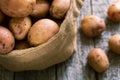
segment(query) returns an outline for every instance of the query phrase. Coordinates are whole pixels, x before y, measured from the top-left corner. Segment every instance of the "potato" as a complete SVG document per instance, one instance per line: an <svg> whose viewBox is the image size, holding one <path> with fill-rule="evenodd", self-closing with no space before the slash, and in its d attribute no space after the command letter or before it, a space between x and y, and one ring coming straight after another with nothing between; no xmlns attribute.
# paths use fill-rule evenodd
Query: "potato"
<svg viewBox="0 0 120 80"><path fill-rule="evenodd" d="M57 25L58 24L53 21L49 19L42 19L40 20L33 24L33 25L28 33L28 40L31 46L37 46L46 42L52 37L59 31L59 26Z"/></svg>
<svg viewBox="0 0 120 80"><path fill-rule="evenodd" d="M50 8L50 12L51 16L55 17L53 18L61 19L65 17L65 15L69 9L70 5L70 0L53 0L52 4Z"/></svg>
<svg viewBox="0 0 120 80"><path fill-rule="evenodd" d="M31 14L33 8L33 4L37 3L36 2L36 0L8 0L10 1L6 0L2 0L0 1L1 9L6 15L7 15L11 17L25 17L29 15L30 14Z"/></svg>
<svg viewBox="0 0 120 80"><path fill-rule="evenodd" d="M44 17L48 14L50 6L50 3L46 0L37 0L37 2L34 6L33 4L33 10L31 14L31 16L39 18L43 18Z"/></svg>
<svg viewBox="0 0 120 80"><path fill-rule="evenodd" d="M4 15L0 10L0 24L4 19Z"/></svg>
<svg viewBox="0 0 120 80"><path fill-rule="evenodd" d="M26 49L30 47L29 43L26 41L22 41L24 40L20 41L16 41L15 48L17 50Z"/></svg>
<svg viewBox="0 0 120 80"><path fill-rule="evenodd" d="M6 28L2 26L0 26L0 54L6 54L12 50L13 50L15 42L14 38L11 32Z"/></svg>
<svg viewBox="0 0 120 80"><path fill-rule="evenodd" d="M101 35L101 33L105 30L106 26L104 21L98 17L94 15L87 15L89 16L85 16L83 20L81 21L81 25L83 33L87 36L90 37L95 37Z"/></svg>
<svg viewBox="0 0 120 80"><path fill-rule="evenodd" d="M26 38L24 37L26 37L29 30L31 26L31 19L29 17L25 17L23 18L12 18L9 23L9 28L12 32L14 36L17 40L22 40Z"/></svg>
<svg viewBox="0 0 120 80"><path fill-rule="evenodd" d="M88 62L93 69L98 72L101 73L108 69L109 65L109 61L108 58L106 54L102 49L98 48L94 48L91 52L90 50L90 53L89 53L87 58Z"/></svg>
<svg viewBox="0 0 120 80"><path fill-rule="evenodd" d="M109 6L108 11L108 18L112 21L116 22L120 21L120 1L118 1L113 3Z"/></svg>
<svg viewBox="0 0 120 80"><path fill-rule="evenodd" d="M120 34L116 34L112 36L111 37L109 40L109 46L110 50L117 54L120 54Z"/></svg>

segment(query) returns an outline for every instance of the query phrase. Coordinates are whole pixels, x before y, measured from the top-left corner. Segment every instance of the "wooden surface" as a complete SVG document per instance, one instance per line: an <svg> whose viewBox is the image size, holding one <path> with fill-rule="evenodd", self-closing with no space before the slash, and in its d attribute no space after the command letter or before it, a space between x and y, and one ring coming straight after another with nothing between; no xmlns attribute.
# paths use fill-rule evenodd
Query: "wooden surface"
<svg viewBox="0 0 120 80"><path fill-rule="evenodd" d="M78 46L77 47L77 51L69 60L65 62L54 66L48 69L41 71L33 71L15 72L10 72L5 70L1 70L0 73L0 80L120 80L120 56L118 55L113 54L109 49L108 46L108 40L110 37L112 35L116 33L120 33L120 23L114 23L108 20L107 17L107 12L108 6L115 0L85 0L84 4L81 10L81 13L78 19L78 25L77 42ZM102 35L98 37L93 39L94 38L89 38L85 36L82 32L80 22L83 17L90 14L93 14L98 16L102 18L103 18L107 25L107 29L106 30ZM110 65L109 69L105 72L101 74L99 74L92 69L88 64L86 60L86 58L88 54L89 51L95 47L98 47L103 49L106 51L110 61Z"/></svg>

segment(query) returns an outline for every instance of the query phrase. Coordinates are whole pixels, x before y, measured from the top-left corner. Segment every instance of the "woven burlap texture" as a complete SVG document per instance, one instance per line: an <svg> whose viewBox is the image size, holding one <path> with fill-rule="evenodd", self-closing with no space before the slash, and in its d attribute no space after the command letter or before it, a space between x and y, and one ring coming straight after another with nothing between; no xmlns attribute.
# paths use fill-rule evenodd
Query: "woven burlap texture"
<svg viewBox="0 0 120 80"><path fill-rule="evenodd" d="M80 12L80 9L82 5L83 1L81 0L71 0L71 3L69 11L68 11L64 20L60 27L60 31L53 37L47 42L40 46L27 49L21 50L15 50L11 52L6 55L0 55L0 65L4 67L6 69L13 71L17 71L34 70L41 70L49 67L64 61L68 59L73 53L76 47L76 43L75 39L77 30L76 26L76 22Z"/></svg>

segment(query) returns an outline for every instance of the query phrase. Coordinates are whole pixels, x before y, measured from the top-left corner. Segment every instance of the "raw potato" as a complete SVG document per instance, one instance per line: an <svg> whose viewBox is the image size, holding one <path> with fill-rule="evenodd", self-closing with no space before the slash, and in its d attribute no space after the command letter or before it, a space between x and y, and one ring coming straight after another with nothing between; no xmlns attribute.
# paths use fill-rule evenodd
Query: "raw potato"
<svg viewBox="0 0 120 80"><path fill-rule="evenodd" d="M82 29L84 34L89 37L95 37L101 35L101 33L105 30L106 26L104 21L98 17L94 15L87 15L89 16L85 16L83 20L81 22Z"/></svg>
<svg viewBox="0 0 120 80"><path fill-rule="evenodd" d="M120 54L120 34L116 34L112 36L111 37L109 40L109 48L115 53Z"/></svg>
<svg viewBox="0 0 120 80"><path fill-rule="evenodd" d="M14 36L17 40L22 40L26 38L24 37L26 37L29 30L31 26L31 19L29 17L26 17L22 18L13 18L11 19L9 24L9 28L12 32Z"/></svg>
<svg viewBox="0 0 120 80"><path fill-rule="evenodd" d="M4 15L0 10L0 24L4 19Z"/></svg>
<svg viewBox="0 0 120 80"><path fill-rule="evenodd" d="M7 28L0 26L0 54L6 54L12 50L13 50L15 42L14 38L12 34Z"/></svg>
<svg viewBox="0 0 120 80"><path fill-rule="evenodd" d="M120 21L120 1L118 0L118 1L113 3L109 6L108 13L108 18L112 21L116 22Z"/></svg>
<svg viewBox="0 0 120 80"><path fill-rule="evenodd" d="M62 19L66 16L65 15L69 9L70 5L70 0L53 0L52 4L50 8L50 13L52 17L53 15L53 17L58 19Z"/></svg>
<svg viewBox="0 0 120 80"><path fill-rule="evenodd" d="M30 47L29 43L26 41L17 41L15 45L15 49L17 50L26 49Z"/></svg>
<svg viewBox="0 0 120 80"><path fill-rule="evenodd" d="M6 15L7 15L11 17L25 17L29 15L30 14L31 14L33 8L33 4L37 3L36 2L36 0L8 0L10 1L6 0L2 0L0 1L1 9Z"/></svg>
<svg viewBox="0 0 120 80"><path fill-rule="evenodd" d="M46 0L37 0L37 2L34 6L33 4L33 10L31 14L31 16L39 18L43 18L44 17L48 14L50 6L50 3Z"/></svg>
<svg viewBox="0 0 120 80"><path fill-rule="evenodd" d="M49 19L42 19L38 21L34 24L33 25L30 30L28 34L28 40L31 46L37 46L46 42L52 37L59 31L59 26L57 25L58 24L53 21Z"/></svg>
<svg viewBox="0 0 120 80"><path fill-rule="evenodd" d="M109 66L109 62L108 58L106 54L102 49L98 48L94 48L91 52L90 50L90 54L89 52L87 59L88 59L88 62L93 69L98 72L101 73L107 70Z"/></svg>

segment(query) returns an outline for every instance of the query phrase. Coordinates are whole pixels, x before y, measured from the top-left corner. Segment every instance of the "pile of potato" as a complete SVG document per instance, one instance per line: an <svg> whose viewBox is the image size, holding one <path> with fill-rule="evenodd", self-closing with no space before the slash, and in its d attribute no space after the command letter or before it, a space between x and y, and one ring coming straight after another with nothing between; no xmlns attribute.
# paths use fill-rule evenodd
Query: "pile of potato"
<svg viewBox="0 0 120 80"><path fill-rule="evenodd" d="M104 21L102 19L95 15L89 15L87 16L86 16L82 19L81 24L82 30L85 35L92 38L96 37L102 34L103 31L105 31L106 25ZM102 49L98 48L94 48L94 49L90 51L87 58L88 62L92 68L96 71L100 73L103 72L109 68L109 62L108 58L106 54ZM108 11L108 19L114 22L120 22L120 0L118 0L116 1L109 6ZM111 37L108 42L110 50L117 54L120 54L120 34L116 34L112 36Z"/></svg>
<svg viewBox="0 0 120 80"><path fill-rule="evenodd" d="M46 42L50 39L56 34L59 32L59 27L61 23L64 19L67 12L70 6L70 0L9 0L11 1L5 0L0 0L0 54L6 54L15 49L25 49L31 47L35 47L42 44Z"/></svg>

